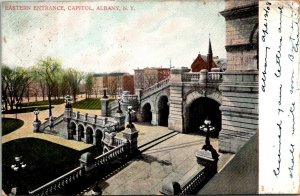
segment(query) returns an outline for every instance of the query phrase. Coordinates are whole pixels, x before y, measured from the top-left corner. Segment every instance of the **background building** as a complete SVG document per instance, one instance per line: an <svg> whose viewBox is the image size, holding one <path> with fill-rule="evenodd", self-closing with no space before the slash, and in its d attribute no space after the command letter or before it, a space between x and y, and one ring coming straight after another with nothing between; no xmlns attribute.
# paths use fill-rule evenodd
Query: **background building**
<svg viewBox="0 0 300 196"><path fill-rule="evenodd" d="M103 93L104 88L107 88L107 91L108 95L117 95L121 93L123 92L121 91L129 91L130 94L133 94L134 90L134 76L127 73L123 73L119 72L118 73L100 74L94 74L94 87L93 85L94 92L92 92L96 95L102 95Z"/></svg>
<svg viewBox="0 0 300 196"><path fill-rule="evenodd" d="M152 67L150 68L138 69L134 70L135 75L134 76L134 85L135 89L146 89L155 84L169 77L170 73L170 68L158 68Z"/></svg>

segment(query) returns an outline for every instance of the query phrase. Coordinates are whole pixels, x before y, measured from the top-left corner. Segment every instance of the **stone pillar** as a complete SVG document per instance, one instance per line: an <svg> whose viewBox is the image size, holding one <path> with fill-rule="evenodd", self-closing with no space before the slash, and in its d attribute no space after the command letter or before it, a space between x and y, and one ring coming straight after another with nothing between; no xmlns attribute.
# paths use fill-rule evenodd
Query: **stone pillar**
<svg viewBox="0 0 300 196"><path fill-rule="evenodd" d="M80 136L79 131L77 131L77 136L76 134L77 138L77 141L81 141L81 134Z"/></svg>
<svg viewBox="0 0 300 196"><path fill-rule="evenodd" d="M121 113L117 113L114 115L114 119L118 122L118 126L117 130L118 129L117 131L124 130L125 128L125 114Z"/></svg>
<svg viewBox="0 0 300 196"><path fill-rule="evenodd" d="M94 155L92 153L88 152L87 152L83 154L82 154L79 160L80 164L80 167L84 168L84 171L85 177L90 177L92 175L92 171L94 168L93 161L94 163Z"/></svg>
<svg viewBox="0 0 300 196"><path fill-rule="evenodd" d="M183 89L182 78L182 74L190 71L190 69L184 67L180 69L173 69L171 70L170 79L170 97L169 101L170 105L170 111L168 121L168 128L179 132L183 132L184 128L183 107ZM177 108L174 111L173 108Z"/></svg>
<svg viewBox="0 0 300 196"><path fill-rule="evenodd" d="M125 130L123 132L122 130L123 136L129 143L129 153L132 155L136 154L138 151L137 144L138 132L135 127L131 120L131 115L132 109L130 108L129 107L127 112L128 116L128 123Z"/></svg>
<svg viewBox="0 0 300 196"><path fill-rule="evenodd" d="M207 168L208 174L206 177L210 178L216 174L217 172L217 167L218 159L219 155L215 149L211 146L211 148L207 149L203 149L203 148L197 152L196 153L197 163Z"/></svg>
<svg viewBox="0 0 300 196"><path fill-rule="evenodd" d="M41 121L39 120L36 121L36 119L33 123L33 132L36 133L40 131L39 128L40 130Z"/></svg>
<svg viewBox="0 0 300 196"><path fill-rule="evenodd" d="M135 89L135 95L139 96L138 97L138 103L140 103L140 99L142 95L142 89Z"/></svg>
<svg viewBox="0 0 300 196"><path fill-rule="evenodd" d="M205 84L207 82L208 70L206 69L202 69L200 72L200 80L199 78L200 81L198 82L203 83Z"/></svg>
<svg viewBox="0 0 300 196"><path fill-rule="evenodd" d="M151 125L158 125L158 116L159 116L158 112L154 109L151 110L152 116Z"/></svg>
<svg viewBox="0 0 300 196"><path fill-rule="evenodd" d="M108 108L109 104L109 99L107 98L101 98L101 115L107 117L109 116L109 106Z"/></svg>
<svg viewBox="0 0 300 196"><path fill-rule="evenodd" d="M138 149L137 146L138 148L137 144L138 146L137 140L138 136L138 132L134 126L132 127L128 127L128 124L127 127L123 132L122 130L123 136L124 138L128 140L129 144L129 152L130 154L134 154L137 153Z"/></svg>
<svg viewBox="0 0 300 196"><path fill-rule="evenodd" d="M222 104L220 107L222 114L222 129L219 135L219 151L235 153L255 134L258 129L258 70L257 66L258 54L258 0L250 0L248 1L225 1L225 10L221 12L226 21L226 46L225 46L227 53L227 69L223 76L223 81L219 88L222 93Z"/></svg>
<svg viewBox="0 0 300 196"><path fill-rule="evenodd" d="M63 118L66 123L67 121L67 138L65 139L73 139L73 136L72 131L73 131L70 126L70 121L72 116L72 112L73 112L71 104L68 101L65 106L64 118L63 116Z"/></svg>
<svg viewBox="0 0 300 196"><path fill-rule="evenodd" d="M93 144L94 146L98 145L97 141L96 134L94 134L92 135L93 139Z"/></svg>
<svg viewBox="0 0 300 196"><path fill-rule="evenodd" d="M170 179L164 179L162 188L160 192L161 194L166 195L179 195L181 192L182 191L181 186L178 182L169 180Z"/></svg>

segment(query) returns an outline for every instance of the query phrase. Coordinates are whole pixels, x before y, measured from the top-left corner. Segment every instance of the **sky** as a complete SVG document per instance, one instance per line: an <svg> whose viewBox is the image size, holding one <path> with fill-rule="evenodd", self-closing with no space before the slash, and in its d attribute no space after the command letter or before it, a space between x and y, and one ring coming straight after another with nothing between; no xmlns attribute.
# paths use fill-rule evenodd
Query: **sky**
<svg viewBox="0 0 300 196"><path fill-rule="evenodd" d="M60 59L64 68L72 67L83 72L93 72L97 73L122 71L133 73L133 69L149 67L169 67L170 63L175 67L189 67L199 53L206 55L208 51L208 41L210 32L213 54L222 58L226 58L225 43L225 18L218 13L225 9L223 0L203 1L144 1L126 2L122 1L66 2L2 2L2 30L1 35L2 63L11 66L20 66L29 67L37 64L38 60L49 57ZM39 10L34 10L34 6L63 6L64 10L55 11ZM104 6L120 6L121 10L103 10ZM80 6L90 6L91 10L78 10ZM15 10L21 8L11 6L28 6L26 10ZM75 6L77 6L77 10L70 10ZM127 10L123 10L123 6L127 7Z"/></svg>

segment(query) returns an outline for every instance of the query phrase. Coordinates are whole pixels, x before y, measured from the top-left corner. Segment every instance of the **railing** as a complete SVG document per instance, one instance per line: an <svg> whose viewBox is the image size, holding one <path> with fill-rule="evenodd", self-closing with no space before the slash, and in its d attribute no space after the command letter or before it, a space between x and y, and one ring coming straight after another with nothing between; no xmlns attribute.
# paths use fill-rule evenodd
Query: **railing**
<svg viewBox="0 0 300 196"><path fill-rule="evenodd" d="M53 127L55 125L56 125L62 121L63 119L64 114L61 115L55 118L52 122ZM40 130L42 133L45 129L45 128L49 127L49 120L46 121L40 125L39 131Z"/></svg>
<svg viewBox="0 0 300 196"><path fill-rule="evenodd" d="M183 82L198 81L200 80L200 73L184 73L182 76L182 80Z"/></svg>
<svg viewBox="0 0 300 196"><path fill-rule="evenodd" d="M56 125L62 121L63 121L63 118L64 114L61 115L55 118L52 122L53 127L55 125Z"/></svg>
<svg viewBox="0 0 300 196"><path fill-rule="evenodd" d="M103 154L95 158L94 165L94 167L99 167L101 165L106 164L111 161L115 160L119 158L127 153L128 144L126 143L124 144L123 142L123 144Z"/></svg>
<svg viewBox="0 0 300 196"><path fill-rule="evenodd" d="M204 73L198 72L196 73L183 73L182 77L182 81L185 82L196 82L200 81L200 75L203 74L204 74L205 77L205 71ZM207 81L210 82L218 82L222 81L224 72L207 72Z"/></svg>
<svg viewBox="0 0 300 196"><path fill-rule="evenodd" d="M202 169L197 173L189 179L182 185L182 187L181 191L179 195L188 195L197 194L194 192L200 190L200 188L202 188L210 177L209 175L208 177L208 167L206 167Z"/></svg>
<svg viewBox="0 0 300 196"><path fill-rule="evenodd" d="M116 109L117 107L118 109L118 102L119 101L115 100L109 103L109 107L111 111Z"/></svg>
<svg viewBox="0 0 300 196"><path fill-rule="evenodd" d="M217 81L215 82L219 81L222 81L224 72L208 72L208 81L213 81L211 82Z"/></svg>
<svg viewBox="0 0 300 196"><path fill-rule="evenodd" d="M77 167L77 168L55 179L36 189L28 193L31 195L52 195L56 192L60 191L61 190L67 185L77 180L82 176L83 176L83 168L81 167Z"/></svg>
<svg viewBox="0 0 300 196"><path fill-rule="evenodd" d="M143 99L149 96L157 91L162 89L163 88L167 87L169 84L169 78L167 78L157 83L146 89L141 93L143 93L142 96L141 100L142 99Z"/></svg>
<svg viewBox="0 0 300 196"><path fill-rule="evenodd" d="M120 139L115 137L114 140L115 144L118 146L119 146L125 143L124 142L122 139Z"/></svg>
<svg viewBox="0 0 300 196"><path fill-rule="evenodd" d="M126 94L128 95L123 95L122 98L122 102L127 103L132 103L130 102L135 101L139 98L138 97L137 95L132 95Z"/></svg>

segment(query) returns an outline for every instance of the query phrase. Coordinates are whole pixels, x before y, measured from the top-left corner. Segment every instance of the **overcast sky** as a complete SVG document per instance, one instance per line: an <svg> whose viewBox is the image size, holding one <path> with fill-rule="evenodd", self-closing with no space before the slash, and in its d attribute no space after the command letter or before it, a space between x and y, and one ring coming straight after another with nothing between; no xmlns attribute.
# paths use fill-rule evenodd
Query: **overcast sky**
<svg viewBox="0 0 300 196"><path fill-rule="evenodd" d="M193 61L199 53L206 55L208 50L208 37L210 32L214 56L226 57L225 47L225 19L218 13L224 9L224 1L189 1L181 2L177 1L131 2L115 2L111 1L89 2L53 2L43 3L7 2L2 4L2 63L12 66L32 66L40 59L49 56L61 59L63 67L76 67L79 71L92 72L126 71L132 73L134 68L155 67L168 67L170 58L174 67L190 66ZM64 6L65 11L33 11L33 5ZM97 6L127 6L129 11L110 11L96 10ZM92 6L93 11L69 11L67 6L82 6ZM30 6L30 10L7 10L9 5ZM130 6L134 6L134 10L130 10Z"/></svg>

